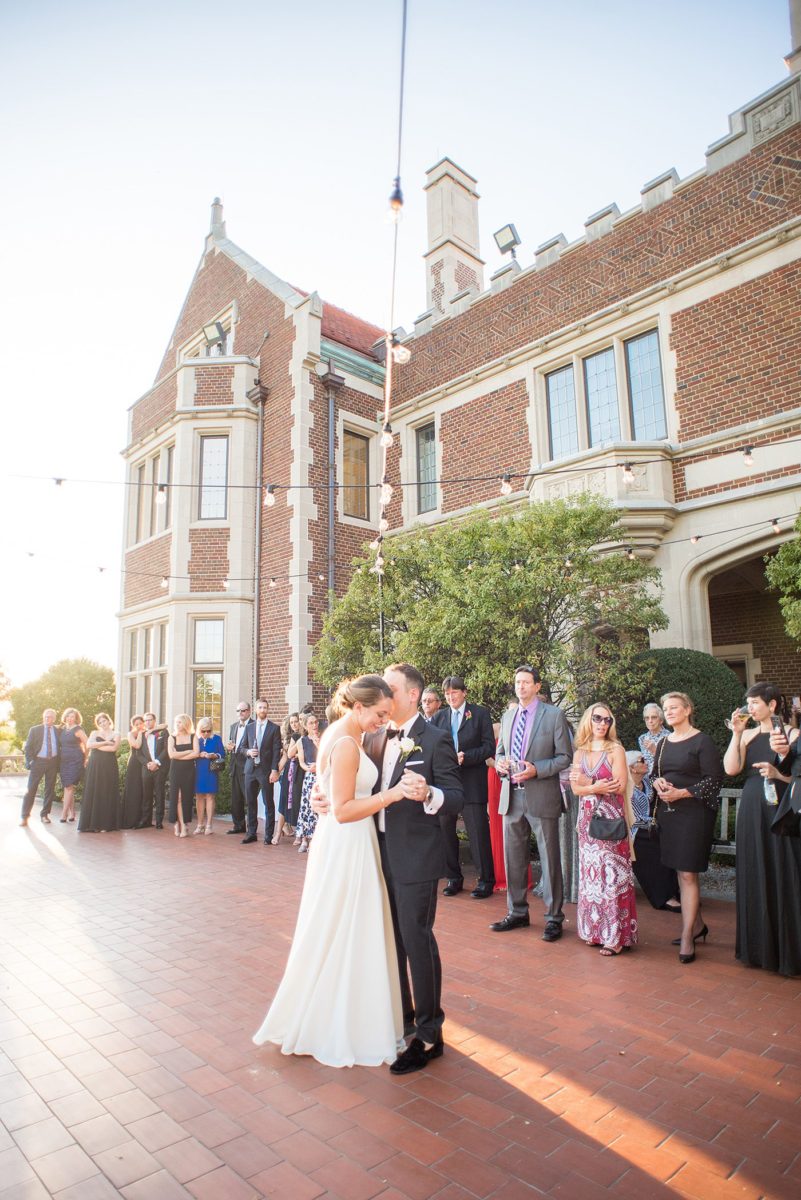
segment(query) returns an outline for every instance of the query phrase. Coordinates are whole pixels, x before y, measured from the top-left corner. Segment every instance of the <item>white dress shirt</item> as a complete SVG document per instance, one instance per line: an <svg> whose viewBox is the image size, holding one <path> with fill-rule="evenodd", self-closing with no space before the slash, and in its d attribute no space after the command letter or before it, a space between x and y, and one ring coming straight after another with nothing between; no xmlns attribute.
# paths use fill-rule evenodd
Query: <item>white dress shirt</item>
<svg viewBox="0 0 801 1200"><path fill-rule="evenodd" d="M399 729L398 737L387 741L383 759L381 778L381 791L387 790L401 752L400 742L403 737L411 736L409 732L418 719L418 715L414 713ZM430 815L436 815L444 802L444 797L442 789L429 785L429 798L423 805L425 812ZM386 827L385 816L385 808L378 810L378 828L380 832L385 832ZM418 753L413 752L406 757L413 761L418 757Z"/></svg>

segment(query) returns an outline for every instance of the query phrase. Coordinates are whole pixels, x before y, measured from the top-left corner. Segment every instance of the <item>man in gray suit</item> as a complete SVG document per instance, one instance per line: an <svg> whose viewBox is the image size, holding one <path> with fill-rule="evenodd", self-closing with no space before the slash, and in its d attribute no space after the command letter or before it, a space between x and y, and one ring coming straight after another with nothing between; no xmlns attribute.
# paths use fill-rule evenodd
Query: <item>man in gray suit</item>
<svg viewBox="0 0 801 1200"><path fill-rule="evenodd" d="M559 820L563 809L558 773L570 765L572 754L568 722L560 710L540 698L541 681L538 670L527 664L516 668L514 683L519 707L508 709L502 718L497 754L522 763L523 767L509 778L507 769L499 765L499 772L504 776L498 810L504 817L504 853L507 882L508 914L490 926L492 930L502 932L530 924L526 892L530 852L530 833L534 830L541 860L546 923L542 938L546 942L556 941L562 936L563 910L563 884L559 840Z"/></svg>

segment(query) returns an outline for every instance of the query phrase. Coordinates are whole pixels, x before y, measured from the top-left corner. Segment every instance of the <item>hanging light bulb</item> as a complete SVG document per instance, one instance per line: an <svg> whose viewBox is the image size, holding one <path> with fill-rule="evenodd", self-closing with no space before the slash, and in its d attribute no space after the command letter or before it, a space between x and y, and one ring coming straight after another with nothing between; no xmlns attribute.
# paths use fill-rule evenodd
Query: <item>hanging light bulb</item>
<svg viewBox="0 0 801 1200"><path fill-rule="evenodd" d="M626 551L626 556L629 561L634 561L635 555L633 548L628 547Z"/></svg>
<svg viewBox="0 0 801 1200"><path fill-rule="evenodd" d="M65 479L56 477L55 479L54 477L54 483L56 487L60 487L64 484L64 480Z"/></svg>
<svg viewBox="0 0 801 1200"><path fill-rule="evenodd" d="M228 590L230 586L230 582L227 576L222 582L222 587L224 590Z"/></svg>
<svg viewBox="0 0 801 1200"><path fill-rule="evenodd" d="M754 465L753 453L754 445L747 445L742 449L744 465L749 468Z"/></svg>
<svg viewBox="0 0 801 1200"><path fill-rule="evenodd" d="M379 531L383 533L389 529L389 522L386 517L382 516L379 521Z"/></svg>
<svg viewBox="0 0 801 1200"><path fill-rule="evenodd" d="M272 589L276 588L276 586L277 586L275 577L271 577L268 586Z"/></svg>
<svg viewBox="0 0 801 1200"><path fill-rule="evenodd" d="M507 472L503 474L500 489L500 495L507 496L511 494L513 490L510 473Z"/></svg>
<svg viewBox="0 0 801 1200"><path fill-rule="evenodd" d="M626 485L629 485L633 483L635 478L632 463L627 461L623 466L623 480Z"/></svg>
<svg viewBox="0 0 801 1200"><path fill-rule="evenodd" d="M695 534L690 537L690 543L693 545L697 545L700 539L700 535Z"/></svg>
<svg viewBox="0 0 801 1200"><path fill-rule="evenodd" d="M370 549L375 550L379 550L383 539L379 534L370 544Z"/></svg>
<svg viewBox="0 0 801 1200"><path fill-rule="evenodd" d="M382 482L380 492L380 502L382 506L388 505L391 501L393 493L393 489L386 476L385 476Z"/></svg>
<svg viewBox="0 0 801 1200"><path fill-rule="evenodd" d="M780 524L778 519L773 519L772 523L772 529L775 535L781 532Z"/></svg>
<svg viewBox="0 0 801 1200"><path fill-rule="evenodd" d="M158 485L155 499L155 503L160 506L166 505L167 495L167 489L164 483Z"/></svg>
<svg viewBox="0 0 801 1200"><path fill-rule="evenodd" d="M392 354L393 361L397 364L402 365L408 363L411 359L412 355L411 351L407 346L400 344L397 340L393 339Z"/></svg>
<svg viewBox="0 0 801 1200"><path fill-rule="evenodd" d="M275 489L275 484L268 484L265 490L263 503L265 507L272 507L276 504Z"/></svg>
<svg viewBox="0 0 801 1200"><path fill-rule="evenodd" d="M162 577L160 584L161 588L166 590L169 585L169 579L166 575Z"/></svg>
<svg viewBox="0 0 801 1200"><path fill-rule="evenodd" d="M382 433L380 437L380 446L383 448L388 448L392 446L393 440L393 436L391 424L387 421L383 426Z"/></svg>
<svg viewBox="0 0 801 1200"><path fill-rule="evenodd" d="M394 186L391 194L389 198L389 219L394 223L401 221L404 199L400 184L400 177L394 178Z"/></svg>
<svg viewBox="0 0 801 1200"><path fill-rule="evenodd" d="M519 561L515 561L513 568L516 572L518 572L522 570L522 565Z"/></svg>
<svg viewBox="0 0 801 1200"><path fill-rule="evenodd" d="M564 559L564 565L567 570L571 569L573 564L571 559L569 556Z"/></svg>
<svg viewBox="0 0 801 1200"><path fill-rule="evenodd" d="M325 575L321 573L319 573L317 577L319 581L324 581L325 579Z"/></svg>

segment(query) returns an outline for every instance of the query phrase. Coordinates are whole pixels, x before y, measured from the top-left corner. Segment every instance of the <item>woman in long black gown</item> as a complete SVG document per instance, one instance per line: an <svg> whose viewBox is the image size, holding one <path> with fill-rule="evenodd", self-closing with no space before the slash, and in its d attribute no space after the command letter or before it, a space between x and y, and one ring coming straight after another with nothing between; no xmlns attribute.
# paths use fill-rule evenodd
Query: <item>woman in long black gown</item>
<svg viewBox="0 0 801 1200"><path fill-rule="evenodd" d="M724 769L732 776L748 771L737 813L736 838L736 958L746 965L770 970L789 976L801 974L801 839L776 836L770 829L787 782L775 765L776 757L770 745L774 714L780 713L781 695L778 687L769 683L758 683L746 692L748 718L736 710L731 716L732 738L724 758ZM799 733L785 724L784 729L788 741L796 742ZM765 783L774 785L776 795L766 795ZM749 717L757 724L754 729L745 728Z"/></svg>
<svg viewBox="0 0 801 1200"><path fill-rule="evenodd" d="M144 728L144 717L140 715L131 716L127 740L130 750L124 785L120 824L120 829L134 829L141 823L143 787L141 762L136 752L141 748Z"/></svg>
<svg viewBox="0 0 801 1200"><path fill-rule="evenodd" d="M87 741L89 756L86 772L78 828L79 833L117 830L120 797L119 774L116 754L120 743L120 735L114 731L111 719L106 713L99 713L95 719L95 729L90 735Z"/></svg>
<svg viewBox="0 0 801 1200"><path fill-rule="evenodd" d="M175 718L174 732L168 739L168 752L170 761L168 821L175 823L174 830L177 837L188 837L187 826L191 823L195 789L196 761L199 755L199 741L195 735L192 719L188 714L180 714Z"/></svg>

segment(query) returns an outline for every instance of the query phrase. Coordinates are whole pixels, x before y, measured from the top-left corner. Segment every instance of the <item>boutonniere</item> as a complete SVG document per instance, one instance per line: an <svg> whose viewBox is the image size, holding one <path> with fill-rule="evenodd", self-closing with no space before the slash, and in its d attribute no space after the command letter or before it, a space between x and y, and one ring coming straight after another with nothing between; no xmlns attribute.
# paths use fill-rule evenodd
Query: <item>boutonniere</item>
<svg viewBox="0 0 801 1200"><path fill-rule="evenodd" d="M472 719L472 715L473 715L471 710L467 709L465 713L464 719L464 723Z"/></svg>
<svg viewBox="0 0 801 1200"><path fill-rule="evenodd" d="M400 753L401 760L407 758L415 751L422 753L421 747L413 741L412 737L406 736L399 739Z"/></svg>

